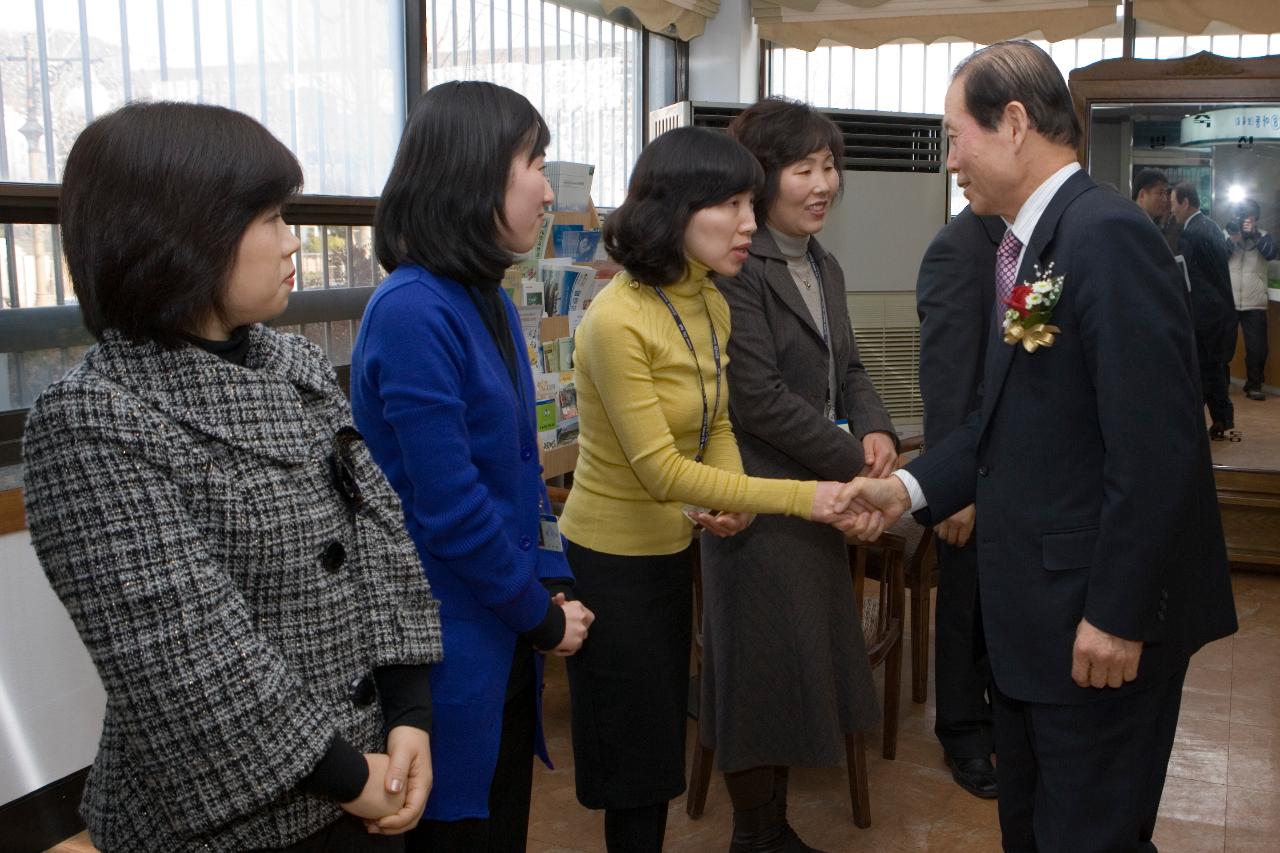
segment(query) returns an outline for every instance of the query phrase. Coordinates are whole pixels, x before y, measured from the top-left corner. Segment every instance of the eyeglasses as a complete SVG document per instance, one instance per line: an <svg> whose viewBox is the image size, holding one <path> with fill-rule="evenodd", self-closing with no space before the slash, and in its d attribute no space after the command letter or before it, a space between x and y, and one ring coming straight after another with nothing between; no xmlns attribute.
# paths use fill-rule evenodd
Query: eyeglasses
<svg viewBox="0 0 1280 853"><path fill-rule="evenodd" d="M356 474L356 470L352 455L352 446L355 442L364 440L355 427L347 426L338 430L333 437L331 450L327 458L332 485L353 512L359 512L365 504Z"/></svg>

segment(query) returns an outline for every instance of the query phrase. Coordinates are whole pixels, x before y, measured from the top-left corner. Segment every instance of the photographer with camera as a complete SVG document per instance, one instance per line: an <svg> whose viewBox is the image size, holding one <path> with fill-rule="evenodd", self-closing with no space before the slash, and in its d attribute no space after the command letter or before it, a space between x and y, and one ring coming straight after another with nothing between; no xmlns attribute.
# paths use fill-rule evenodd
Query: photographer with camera
<svg viewBox="0 0 1280 853"><path fill-rule="evenodd" d="M1238 321L1243 333L1245 348L1246 379L1243 392L1250 400L1261 401L1267 399L1262 390L1264 368L1268 353L1267 326L1268 279L1267 264L1279 256L1274 236L1258 228L1260 208L1256 201L1246 198L1237 207L1236 214L1225 228L1230 252L1228 260L1232 290Z"/></svg>

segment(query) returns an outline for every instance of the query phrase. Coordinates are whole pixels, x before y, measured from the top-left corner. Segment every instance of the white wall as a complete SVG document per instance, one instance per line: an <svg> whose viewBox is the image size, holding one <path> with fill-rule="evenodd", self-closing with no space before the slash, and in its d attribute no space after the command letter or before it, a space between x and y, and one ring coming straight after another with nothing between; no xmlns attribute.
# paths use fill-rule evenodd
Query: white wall
<svg viewBox="0 0 1280 853"><path fill-rule="evenodd" d="M27 532L0 536L0 804L6 804L92 763L100 733L106 697L98 676L62 604L53 593L39 565Z"/></svg>
<svg viewBox="0 0 1280 853"><path fill-rule="evenodd" d="M689 96L691 100L751 104L757 100L758 83L759 39L751 13L749 0L722 0L716 17L707 22L704 34L689 42Z"/></svg>
<svg viewBox="0 0 1280 853"><path fill-rule="evenodd" d="M845 290L851 292L914 292L920 262L929 243L945 222L948 182L946 174L846 171L843 200L829 212L826 224L818 239L840 262L845 274Z"/></svg>

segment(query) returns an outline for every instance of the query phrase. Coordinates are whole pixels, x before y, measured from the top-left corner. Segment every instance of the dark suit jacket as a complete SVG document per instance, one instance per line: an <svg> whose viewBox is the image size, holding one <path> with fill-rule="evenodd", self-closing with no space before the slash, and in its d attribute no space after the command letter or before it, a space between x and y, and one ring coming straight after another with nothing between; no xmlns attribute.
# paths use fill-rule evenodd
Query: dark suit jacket
<svg viewBox="0 0 1280 853"><path fill-rule="evenodd" d="M1235 345L1234 327L1235 323L1234 304L1228 262L1228 247L1221 229L1202 213L1187 220L1179 237L1178 247L1187 265L1193 321L1197 332L1218 331L1227 326L1232 327L1231 348Z"/></svg>
<svg viewBox="0 0 1280 853"><path fill-rule="evenodd" d="M939 231L924 254L917 280L917 309L921 324L919 382L924 405L924 432L926 447L937 444L961 424L978 405L980 382L994 300L996 248L1007 227L999 216L976 216L968 207Z"/></svg>
<svg viewBox="0 0 1280 853"><path fill-rule="evenodd" d="M1067 704L1117 697L1172 675L1200 645L1235 631L1236 622L1199 391L1191 322L1180 275L1158 231L1141 210L1078 172L1061 187L1042 216L1027 247L1017 280L1024 283L1052 262L1065 285L1051 322L1062 330L1053 346L1031 353L995 338L988 343L980 408L951 436L909 465L930 504L918 517L931 525L976 500L983 625L996 684L1007 696L1024 701ZM1078 688L1069 677L1074 636L1081 617L1109 633L1146 642L1137 680L1115 691Z"/></svg>
<svg viewBox="0 0 1280 853"><path fill-rule="evenodd" d="M860 359L849 317L843 272L836 260L813 238L809 250L819 268L837 377L836 414L849 420L851 436L822 416L828 385L828 348L771 234L764 227L754 234L749 256L737 278L715 280L731 309L732 332L729 341L730 413L746 469L756 476L802 477L804 472L794 470L797 463L815 479L847 480L857 475L864 463L860 439L869 432L883 431L893 435L893 424Z"/></svg>

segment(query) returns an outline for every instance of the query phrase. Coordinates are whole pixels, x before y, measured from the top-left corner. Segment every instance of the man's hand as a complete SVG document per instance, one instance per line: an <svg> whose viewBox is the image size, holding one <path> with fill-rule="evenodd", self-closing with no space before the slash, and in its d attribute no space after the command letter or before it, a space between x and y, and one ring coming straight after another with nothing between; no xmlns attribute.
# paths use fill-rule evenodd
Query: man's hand
<svg viewBox="0 0 1280 853"><path fill-rule="evenodd" d="M692 512L688 517L697 524L718 537L725 538L732 536L745 530L755 520L755 513L743 512L722 512L718 513Z"/></svg>
<svg viewBox="0 0 1280 853"><path fill-rule="evenodd" d="M1072 679L1078 686L1099 688L1108 687L1117 688L1137 678L1142 647L1141 641L1128 640L1112 635L1093 626L1083 618L1078 626L1072 657Z"/></svg>
<svg viewBox="0 0 1280 853"><path fill-rule="evenodd" d="M842 486L840 499L848 509L845 515L833 522L850 540L875 541L884 529L896 522L910 507L910 498L903 483L896 477L891 476L881 479L857 478Z"/></svg>
<svg viewBox="0 0 1280 853"><path fill-rule="evenodd" d="M892 436L884 432L872 432L865 435L862 440L864 455L864 467L859 475L878 479L889 475L894 469L897 458L897 453Z"/></svg>
<svg viewBox="0 0 1280 853"><path fill-rule="evenodd" d="M561 607L564 612L565 622L565 632L561 641L551 653L557 656L567 657L577 652L588 635L588 628L595 618L593 613L579 601L566 601L564 593L557 593L553 598L553 602Z"/></svg>
<svg viewBox="0 0 1280 853"><path fill-rule="evenodd" d="M403 805L396 813L365 823L370 832L375 834L396 835L414 828L421 818L433 781L433 770L428 732L412 726L395 726L388 735L387 744L389 762L383 785L385 792L390 796L403 795Z"/></svg>
<svg viewBox="0 0 1280 853"><path fill-rule="evenodd" d="M976 516L975 506L971 504L935 526L933 531L945 542L955 548L963 548L969 539L973 529Z"/></svg>

